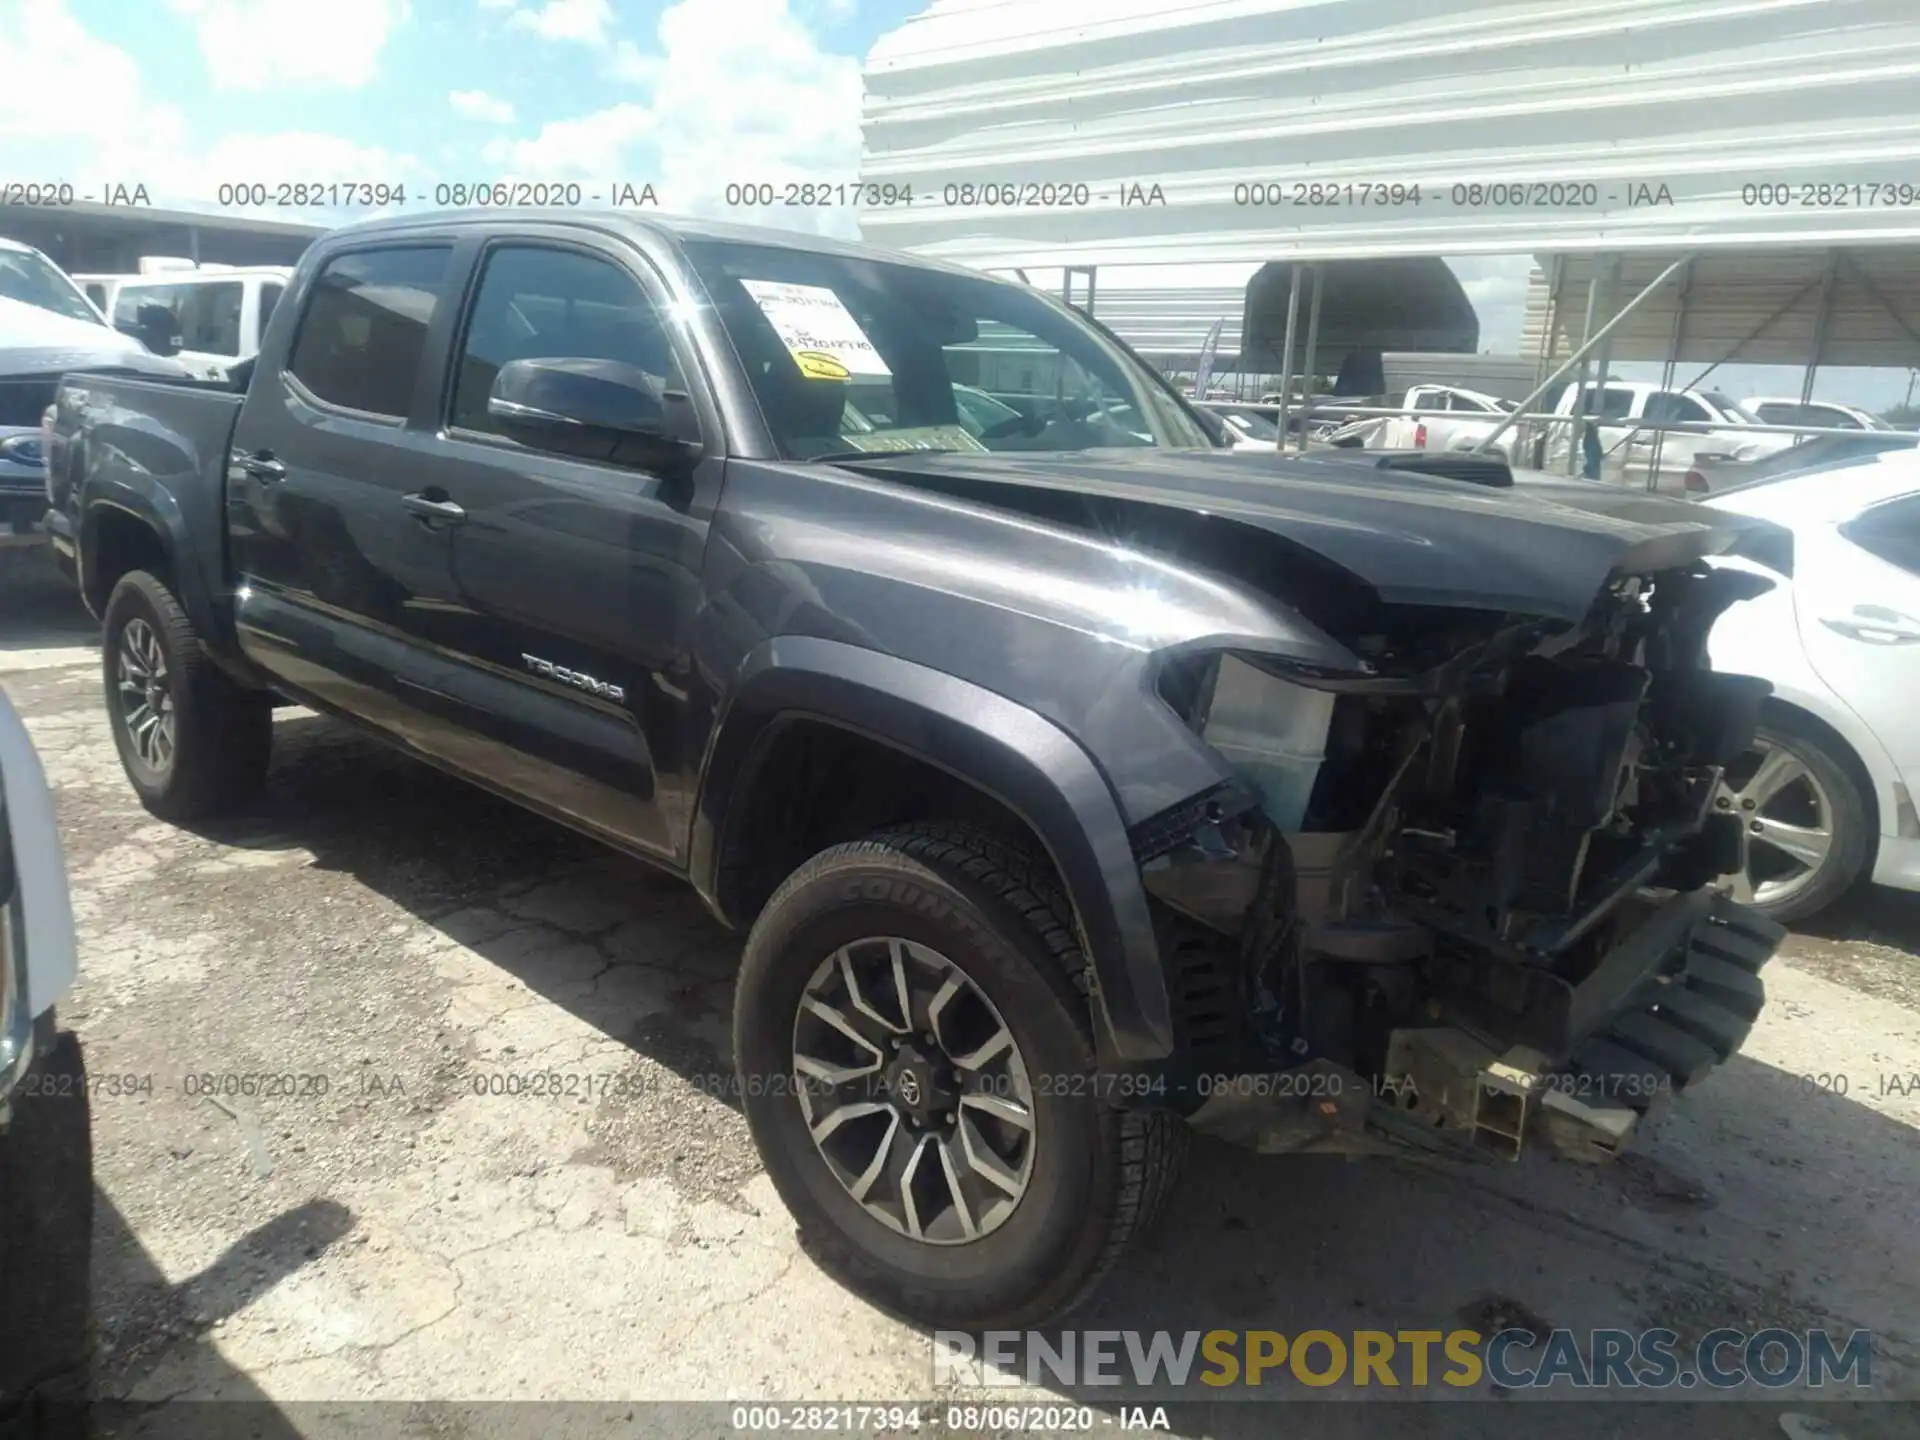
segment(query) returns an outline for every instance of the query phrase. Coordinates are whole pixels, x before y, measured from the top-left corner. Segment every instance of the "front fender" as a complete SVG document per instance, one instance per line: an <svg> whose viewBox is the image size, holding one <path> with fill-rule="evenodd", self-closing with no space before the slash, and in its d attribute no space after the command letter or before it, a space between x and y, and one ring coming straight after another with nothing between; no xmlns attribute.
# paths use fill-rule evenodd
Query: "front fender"
<svg viewBox="0 0 1920 1440"><path fill-rule="evenodd" d="M785 717L804 716L834 724L924 760L991 796L1025 820L1046 849L1077 915L1095 978L1094 1026L1102 1060L1141 1062L1167 1057L1174 1049L1170 999L1151 917L1124 818L1111 788L1091 758L1064 730L1035 712L974 684L914 663L842 642L802 636L781 636L761 642L743 663L709 748L691 836L690 875L710 904L717 904L719 854L736 787L754 746L769 725Z"/></svg>

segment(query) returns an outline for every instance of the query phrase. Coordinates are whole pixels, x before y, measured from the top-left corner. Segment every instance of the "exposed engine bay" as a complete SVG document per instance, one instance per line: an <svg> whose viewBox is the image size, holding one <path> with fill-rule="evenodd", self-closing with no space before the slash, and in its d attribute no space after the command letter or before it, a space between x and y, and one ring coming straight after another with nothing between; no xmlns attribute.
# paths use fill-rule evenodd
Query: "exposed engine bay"
<svg viewBox="0 0 1920 1440"><path fill-rule="evenodd" d="M1714 892L1714 881L1737 866L1740 818L1715 804L1720 770L1749 746L1767 684L1707 669L1704 642L1716 616L1767 582L1697 563L1651 574L1612 576L1580 624L1480 611L1385 605L1341 630L1366 673L1326 674L1246 652L1181 656L1160 673L1160 694L1231 765L1239 779L1162 821L1137 849L1173 964L1192 1123L1263 1150L1411 1148L1515 1157L1529 1136L1583 1160L1617 1153L1648 1104L1697 1080L1739 1046L1765 998L1757 972L1784 932Z"/></svg>

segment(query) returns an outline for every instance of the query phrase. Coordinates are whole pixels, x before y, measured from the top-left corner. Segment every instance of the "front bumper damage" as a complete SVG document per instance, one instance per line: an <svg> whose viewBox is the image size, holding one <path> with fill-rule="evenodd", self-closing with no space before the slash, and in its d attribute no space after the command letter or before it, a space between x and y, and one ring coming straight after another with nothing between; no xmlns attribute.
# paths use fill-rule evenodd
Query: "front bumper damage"
<svg viewBox="0 0 1920 1440"><path fill-rule="evenodd" d="M1292 1069L1218 1077L1199 1084L1208 1092L1188 1122L1202 1132L1265 1153L1425 1153L1456 1158L1513 1160L1530 1144L1579 1162L1607 1162L1629 1144L1642 1117L1654 1103L1697 1084L1740 1048L1765 1001L1760 971L1786 934L1782 927L1712 891L1698 891L1644 901L1647 914L1584 981L1564 990L1565 1002L1528 1042L1499 1046L1469 1023L1431 1024L1393 1030L1383 1071L1371 1079L1330 1061L1316 1060Z"/></svg>

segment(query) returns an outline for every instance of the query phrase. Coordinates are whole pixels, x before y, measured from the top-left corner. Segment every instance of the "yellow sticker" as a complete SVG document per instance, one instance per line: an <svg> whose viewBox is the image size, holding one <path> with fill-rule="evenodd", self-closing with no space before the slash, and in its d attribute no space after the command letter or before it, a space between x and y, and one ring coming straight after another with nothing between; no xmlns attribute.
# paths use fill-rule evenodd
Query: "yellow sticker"
<svg viewBox="0 0 1920 1440"><path fill-rule="evenodd" d="M851 377L847 366L830 354L814 350L800 350L792 353L803 375L814 378L845 381Z"/></svg>

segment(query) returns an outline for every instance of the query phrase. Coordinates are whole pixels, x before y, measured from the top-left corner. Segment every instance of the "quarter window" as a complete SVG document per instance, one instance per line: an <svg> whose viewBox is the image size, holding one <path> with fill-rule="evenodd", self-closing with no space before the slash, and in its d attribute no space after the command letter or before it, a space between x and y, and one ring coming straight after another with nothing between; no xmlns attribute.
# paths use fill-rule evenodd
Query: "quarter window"
<svg viewBox="0 0 1920 1440"><path fill-rule="evenodd" d="M422 246L353 252L331 260L316 281L301 321L288 370L308 392L328 404L377 415L403 418L408 413L430 320L444 291L451 250L449 246Z"/></svg>

